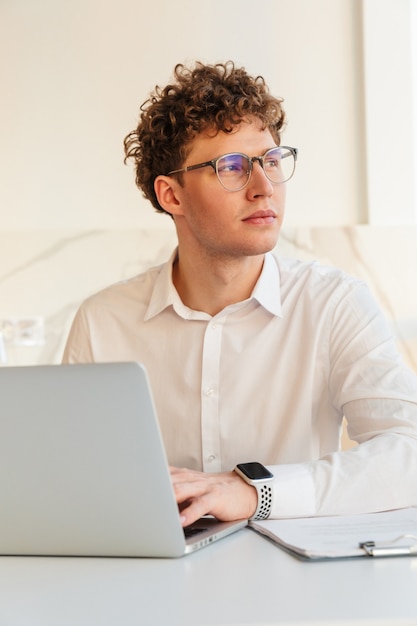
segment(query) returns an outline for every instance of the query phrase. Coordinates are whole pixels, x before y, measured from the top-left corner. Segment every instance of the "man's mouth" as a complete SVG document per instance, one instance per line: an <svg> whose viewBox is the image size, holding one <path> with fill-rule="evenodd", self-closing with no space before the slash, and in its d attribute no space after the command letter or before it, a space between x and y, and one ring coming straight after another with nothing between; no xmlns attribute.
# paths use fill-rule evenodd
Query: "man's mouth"
<svg viewBox="0 0 417 626"><path fill-rule="evenodd" d="M260 210L253 213L243 220L244 222L248 222L261 225L270 224L274 222L277 216L273 211L264 211Z"/></svg>

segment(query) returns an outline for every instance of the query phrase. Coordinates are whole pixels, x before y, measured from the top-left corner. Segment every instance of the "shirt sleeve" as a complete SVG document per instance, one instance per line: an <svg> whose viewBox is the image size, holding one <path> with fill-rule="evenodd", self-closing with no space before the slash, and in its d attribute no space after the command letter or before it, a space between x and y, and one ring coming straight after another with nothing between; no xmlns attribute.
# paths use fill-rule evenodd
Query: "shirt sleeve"
<svg viewBox="0 0 417 626"><path fill-rule="evenodd" d="M332 401L346 417L349 436L359 444L348 450L330 453L318 459L304 463L269 466L275 477L272 518L321 515L341 515L371 512L417 505L417 377L402 361L387 323L366 286L360 282L354 289L334 301L329 322L329 393Z"/></svg>
<svg viewBox="0 0 417 626"><path fill-rule="evenodd" d="M88 363L94 361L89 329L83 305L82 305L76 314L69 333L64 350L62 361L63 364L82 363Z"/></svg>

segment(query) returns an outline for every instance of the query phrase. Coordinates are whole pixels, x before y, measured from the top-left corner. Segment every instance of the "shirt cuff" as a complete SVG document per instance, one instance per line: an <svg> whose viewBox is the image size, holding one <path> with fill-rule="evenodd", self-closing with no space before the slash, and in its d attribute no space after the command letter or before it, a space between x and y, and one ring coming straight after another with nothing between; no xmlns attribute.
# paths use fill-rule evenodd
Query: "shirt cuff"
<svg viewBox="0 0 417 626"><path fill-rule="evenodd" d="M268 466L268 469L274 474L272 509L269 518L300 517L307 517L316 515L316 508L315 487L311 471L310 464L305 463L303 464L295 464Z"/></svg>

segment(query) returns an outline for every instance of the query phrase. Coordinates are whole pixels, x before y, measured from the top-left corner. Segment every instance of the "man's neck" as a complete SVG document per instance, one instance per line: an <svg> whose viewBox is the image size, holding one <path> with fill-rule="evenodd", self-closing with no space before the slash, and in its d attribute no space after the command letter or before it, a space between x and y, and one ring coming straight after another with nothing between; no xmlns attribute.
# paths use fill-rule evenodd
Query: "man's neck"
<svg viewBox="0 0 417 626"><path fill-rule="evenodd" d="M260 255L233 259L209 259L189 258L180 253L173 267L173 282L184 304L194 310L203 311L213 316L217 314L227 306L249 298L262 270L264 255Z"/></svg>

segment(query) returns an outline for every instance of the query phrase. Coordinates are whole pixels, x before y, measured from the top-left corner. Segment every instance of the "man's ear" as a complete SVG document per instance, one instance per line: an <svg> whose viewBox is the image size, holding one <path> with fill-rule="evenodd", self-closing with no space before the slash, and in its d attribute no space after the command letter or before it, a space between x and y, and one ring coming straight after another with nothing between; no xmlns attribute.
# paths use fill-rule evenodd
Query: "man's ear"
<svg viewBox="0 0 417 626"><path fill-rule="evenodd" d="M180 188L178 181L170 177L162 175L159 175L154 182L154 188L158 201L162 208L173 216L182 214L180 201L178 192Z"/></svg>

